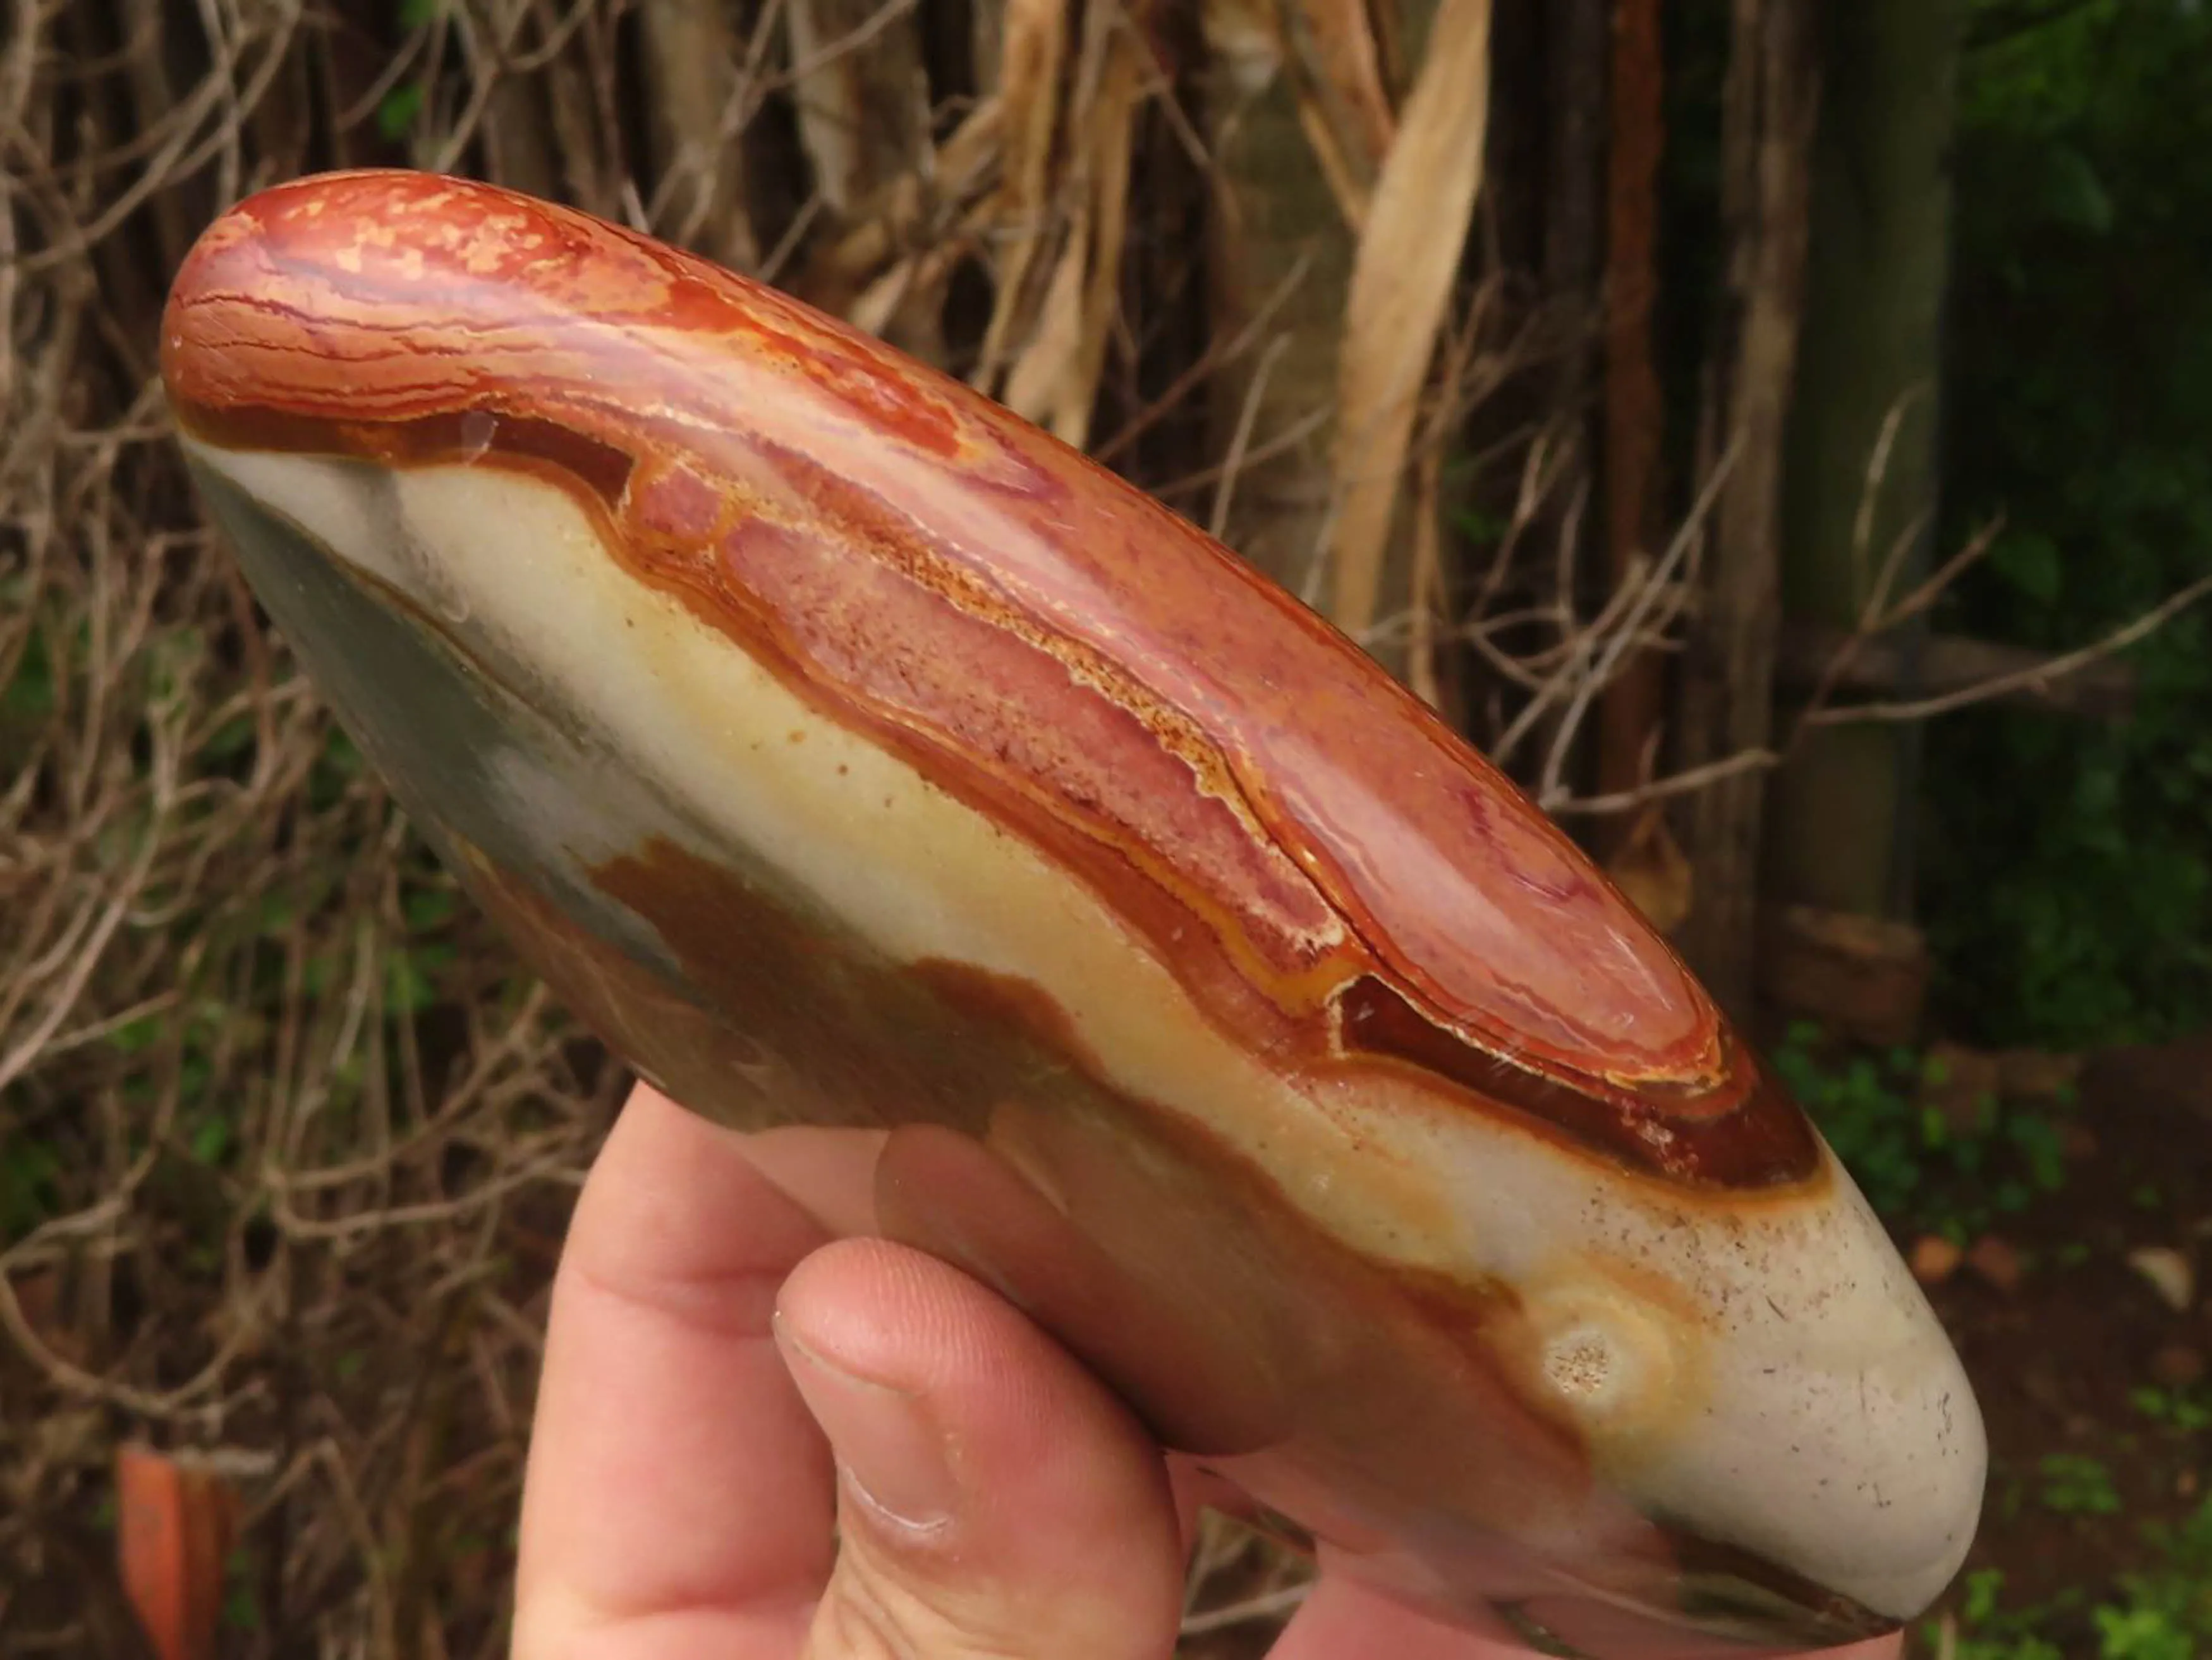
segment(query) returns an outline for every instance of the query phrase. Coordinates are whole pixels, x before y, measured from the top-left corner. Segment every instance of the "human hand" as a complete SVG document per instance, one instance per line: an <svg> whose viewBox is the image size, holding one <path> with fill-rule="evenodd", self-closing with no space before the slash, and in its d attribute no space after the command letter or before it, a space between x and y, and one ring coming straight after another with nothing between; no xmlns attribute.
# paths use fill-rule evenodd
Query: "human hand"
<svg viewBox="0 0 2212 1660"><path fill-rule="evenodd" d="M641 1087L621 1117L580 1200L559 1271L524 1501L514 1650L518 1660L1167 1660L1176 1640L1191 1499L1126 1407L1018 1312L973 1280L925 1255L873 1239L832 1243L823 1226L761 1174L738 1139ZM1271 1660L1517 1660L1517 1646L1438 1626L1326 1572L1273 1651ZM1835 1651L1832 1660L1894 1660L1894 1639Z"/></svg>

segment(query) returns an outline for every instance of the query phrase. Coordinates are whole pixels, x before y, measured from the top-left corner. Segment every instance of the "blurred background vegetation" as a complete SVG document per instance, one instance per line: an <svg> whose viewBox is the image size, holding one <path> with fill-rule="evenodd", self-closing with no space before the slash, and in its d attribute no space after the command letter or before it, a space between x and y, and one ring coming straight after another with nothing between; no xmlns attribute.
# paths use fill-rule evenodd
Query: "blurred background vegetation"
<svg viewBox="0 0 2212 1660"><path fill-rule="evenodd" d="M1987 562L1949 602L1959 627L2034 647L2071 646L2203 574L2212 541L2212 241L2197 231L2212 195L2212 161L2185 112L2212 106L2212 27L2199 7L2115 4L2061 8L2034 23L1994 7L1970 49L1960 114L1956 278L1951 308L1945 520L1954 540L1980 520L2002 523ZM1930 728L1927 915L1944 969L1946 1013L1990 1040L2070 1046L2160 1038L2203 1027L2212 1000L2212 884L2205 857L2212 812L2212 631L2202 612L2181 616L2130 654L2138 686L2130 720L2084 725L1981 710Z"/></svg>
<svg viewBox="0 0 2212 1660"><path fill-rule="evenodd" d="M2199 598L2212 577L2212 9L2174 0L20 0L0 40L0 1653L123 1653L140 1640L116 1583L118 1483L151 1482L214 1543L210 1621L222 1654L496 1654L545 1286L568 1209L624 1079L528 979L416 842L204 532L174 458L154 371L162 290L192 236L249 189L324 167L407 165L490 177L679 240L882 334L1101 456L1331 614L1557 812L1775 1053L1907 1249L1977 1376L1996 1441L1989 1517L1970 1572L1915 1641L1968 1660L2182 1660L2212 1647L2208 1311L2195 1273L2212 1235L2212 641ZM1191 1655L1255 1654L1299 1571L1224 1528L1194 1565Z"/></svg>

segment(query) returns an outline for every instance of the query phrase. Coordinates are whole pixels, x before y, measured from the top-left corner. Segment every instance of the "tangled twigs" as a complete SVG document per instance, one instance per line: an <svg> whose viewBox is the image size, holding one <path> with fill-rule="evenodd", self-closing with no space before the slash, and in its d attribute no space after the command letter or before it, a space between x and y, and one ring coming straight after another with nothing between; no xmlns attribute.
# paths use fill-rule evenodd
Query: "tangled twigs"
<svg viewBox="0 0 2212 1660"><path fill-rule="evenodd" d="M331 22L295 5L213 0L196 39L172 8L158 36L124 29L106 55L83 53L96 9L20 0L0 52L0 1650L84 1652L86 1583L71 1564L98 1559L113 1444L134 1437L220 1463L246 1486L245 1579L256 1622L226 1639L226 1653L420 1653L421 1610L441 1608L444 1652L495 1654L504 1639L477 1540L504 1539L512 1517L549 1258L535 1242L555 1237L621 1080L580 1058L568 1028L452 893L328 720L196 521L150 374L161 278L178 234L270 165L256 149L258 106L330 44ZM470 1454L446 1462L400 1450L430 1422ZM144 88L197 67L168 112L144 119Z"/></svg>

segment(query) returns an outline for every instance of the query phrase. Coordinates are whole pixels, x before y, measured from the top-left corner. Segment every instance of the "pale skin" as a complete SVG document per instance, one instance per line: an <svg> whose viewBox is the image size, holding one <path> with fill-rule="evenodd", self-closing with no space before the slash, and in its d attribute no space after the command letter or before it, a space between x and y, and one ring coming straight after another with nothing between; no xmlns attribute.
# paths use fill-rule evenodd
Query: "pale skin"
<svg viewBox="0 0 2212 1660"><path fill-rule="evenodd" d="M641 1087L631 1098L585 1188L558 1274L523 1510L514 1653L520 1660L1165 1660L1175 1648L1195 1482L1164 1459L1124 1406L1021 1314L978 1283L932 1258L874 1239L838 1241L758 1173L739 1139ZM1435 1625L1326 1573L1275 1646L1270 1660L1518 1660L1522 1648ZM1836 1660L1897 1660L1895 1639L1829 1651Z"/></svg>

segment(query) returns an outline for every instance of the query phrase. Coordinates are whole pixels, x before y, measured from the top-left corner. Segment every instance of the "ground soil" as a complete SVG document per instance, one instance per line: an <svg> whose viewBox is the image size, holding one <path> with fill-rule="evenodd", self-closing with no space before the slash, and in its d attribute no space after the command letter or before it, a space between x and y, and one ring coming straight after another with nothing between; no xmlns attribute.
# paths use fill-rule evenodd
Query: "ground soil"
<svg viewBox="0 0 2212 1660"><path fill-rule="evenodd" d="M1984 1524L1968 1566L2001 1569L2009 1594L2039 1603L2072 1586L2094 1599L2145 1558L2144 1526L2193 1512L2212 1481L2212 1432L2185 1433L2148 1420L2130 1397L2144 1386L2172 1383L2212 1362L2212 1304L2204 1294L2212 1270L2212 1036L2159 1049L2108 1052L2087 1068L2070 1130L2068 1183L2006 1225L2003 1236L2025 1264L2020 1284L2009 1292L1966 1268L1931 1292L1973 1378L1990 1431L1993 1461ZM2115 1515L2070 1514L2049 1504L2039 1466L2053 1452L2094 1457L2110 1471L2122 1505ZM2129 1252L2146 1245L2178 1250L2195 1271L2196 1295L2189 1310L2176 1311L2126 1262Z"/></svg>

